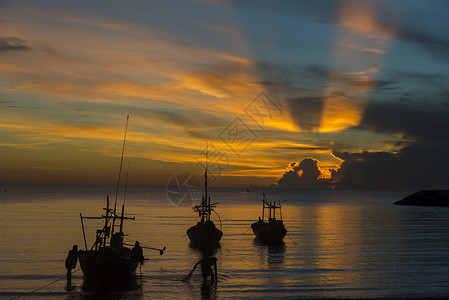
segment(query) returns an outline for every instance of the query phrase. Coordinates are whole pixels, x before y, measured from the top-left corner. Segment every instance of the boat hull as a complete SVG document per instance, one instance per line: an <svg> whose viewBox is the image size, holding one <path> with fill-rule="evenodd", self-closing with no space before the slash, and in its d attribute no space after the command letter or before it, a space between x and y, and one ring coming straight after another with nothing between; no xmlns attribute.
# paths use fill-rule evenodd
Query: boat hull
<svg viewBox="0 0 449 300"><path fill-rule="evenodd" d="M187 235L191 241L192 245L200 247L214 246L218 246L220 241L223 234L220 230L216 228L214 224L211 221L212 225L208 225L203 223L199 223L191 227L187 231Z"/></svg>
<svg viewBox="0 0 449 300"><path fill-rule="evenodd" d="M268 243L278 243L282 242L287 232L281 220L277 221L268 223L262 221L256 222L251 225L252 230L256 237L256 240L261 242Z"/></svg>
<svg viewBox="0 0 449 300"><path fill-rule="evenodd" d="M89 251L80 251L78 255L79 260L82 271L85 277L90 278L128 278L135 274L135 271L139 263L138 260L133 259L129 257L118 256L112 255L100 255L98 251L93 250Z"/></svg>

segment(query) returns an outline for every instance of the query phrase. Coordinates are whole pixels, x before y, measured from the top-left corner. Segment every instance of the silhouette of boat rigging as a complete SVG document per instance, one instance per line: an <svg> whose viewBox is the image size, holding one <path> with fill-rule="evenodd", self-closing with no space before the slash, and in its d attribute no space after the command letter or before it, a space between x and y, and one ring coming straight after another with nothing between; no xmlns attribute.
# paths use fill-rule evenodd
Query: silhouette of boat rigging
<svg viewBox="0 0 449 300"><path fill-rule="evenodd" d="M135 220L135 217L124 217L124 209L125 205L122 205L121 215L118 215L115 208L111 209L109 206L109 199L107 199L107 204L105 209L105 214L100 217L84 217L80 214L81 220L86 219L104 219L104 225L102 229L97 230L95 242L89 251L86 243L86 250L79 250L78 255L81 268L85 277L95 278L110 277L129 277L134 273L139 263L143 263L141 258L131 256L131 249L124 246L123 237L124 239L123 220ZM114 233L114 227L119 226L119 231ZM115 224L115 220L120 220L120 224ZM85 238L84 228L83 230L84 238Z"/></svg>
<svg viewBox="0 0 449 300"><path fill-rule="evenodd" d="M222 231L217 228L214 223L211 219L211 214L214 209L219 202L211 203L207 188L207 167L204 175L205 181L205 192L202 198L201 204L193 207L194 211L198 212L199 217L201 218L199 222L195 225L189 228L186 233L190 240L192 246L200 248L212 248L218 246L221 238L223 234Z"/></svg>
<svg viewBox="0 0 449 300"><path fill-rule="evenodd" d="M273 244L282 242L287 232L282 219L281 204L286 201L279 202L277 205L275 200L272 204L272 202L268 202L264 192L263 195L263 200L262 198L263 206L262 217L256 222L250 225L256 237L256 241ZM264 221L265 214L265 210L268 210L268 222ZM278 209L279 213L280 220L276 220L276 209Z"/></svg>
<svg viewBox="0 0 449 300"><path fill-rule="evenodd" d="M127 247L123 240L125 235L123 228L124 220L135 220L135 217L125 217L125 210L126 190L128 177L126 180L126 185L124 194L123 204L121 208L121 215L117 211L117 201L125 147L129 116L128 115L126 125L121 160L114 206L110 208L109 197L107 197L106 208L103 208L105 214L98 217L84 217L80 212L81 223L83 232L84 242L86 250L82 250L78 251L78 257L83 274L85 278L104 279L102 278L121 279L129 279L134 273L139 264L143 264L144 260L142 248L139 246L132 249ZM103 228L96 231L95 241L89 251L88 250L85 233L83 219L103 219L104 223ZM148 247L142 247L147 249L159 250L161 255L165 249L156 249ZM138 252L135 248L140 248ZM118 231L115 230L118 226Z"/></svg>

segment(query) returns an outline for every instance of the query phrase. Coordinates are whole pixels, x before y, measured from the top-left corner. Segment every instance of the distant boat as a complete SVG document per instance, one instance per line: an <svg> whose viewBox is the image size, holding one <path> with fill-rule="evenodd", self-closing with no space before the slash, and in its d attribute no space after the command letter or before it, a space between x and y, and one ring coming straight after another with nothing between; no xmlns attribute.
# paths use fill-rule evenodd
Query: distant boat
<svg viewBox="0 0 449 300"><path fill-rule="evenodd" d="M220 241L223 234L222 231L217 228L214 223L211 219L211 213L219 202L211 203L207 193L207 168L204 176L205 178L205 192L202 197L202 201L200 205L195 205L194 210L199 213L200 220L197 224L189 228L186 233L194 247L203 248L215 247L218 246Z"/></svg>
<svg viewBox="0 0 449 300"><path fill-rule="evenodd" d="M268 202L266 198L265 193L263 193L263 206L262 217L256 222L251 225L252 230L256 237L256 240L261 242L268 243L278 243L282 242L287 232L287 231L283 223L281 209L281 205L284 201L278 203L274 202ZM268 210L268 222L264 221L265 214L265 210ZM279 212L280 220L276 220L276 208Z"/></svg>
<svg viewBox="0 0 449 300"><path fill-rule="evenodd" d="M78 257L83 274L87 278L101 279L106 278L116 279L129 278L135 271L138 265L144 261L142 249L139 245L140 254L136 256L136 250L125 247L123 225L124 220L135 220L135 217L125 217L124 213L125 209L125 204L126 189L120 216L117 212L117 200L120 182L126 138L129 117L128 115L125 130L121 160L114 207L110 208L108 196L107 201L106 208L104 208L105 214L98 217L84 217L80 214L85 246L86 250L82 250L78 251ZM83 219L104 219L104 226L96 231L95 241L88 251L84 227ZM116 224L116 220L120 220L120 224ZM115 227L119 227L117 232Z"/></svg>

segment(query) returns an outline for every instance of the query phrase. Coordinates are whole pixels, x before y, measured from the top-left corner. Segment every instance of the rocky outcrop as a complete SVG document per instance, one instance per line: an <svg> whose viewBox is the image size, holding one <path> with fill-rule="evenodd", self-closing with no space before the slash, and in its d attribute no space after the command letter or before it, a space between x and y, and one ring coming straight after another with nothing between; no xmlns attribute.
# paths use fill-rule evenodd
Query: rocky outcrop
<svg viewBox="0 0 449 300"><path fill-rule="evenodd" d="M405 205L426 206L430 206L449 207L449 190L422 190L410 195L403 199L394 203L396 205Z"/></svg>

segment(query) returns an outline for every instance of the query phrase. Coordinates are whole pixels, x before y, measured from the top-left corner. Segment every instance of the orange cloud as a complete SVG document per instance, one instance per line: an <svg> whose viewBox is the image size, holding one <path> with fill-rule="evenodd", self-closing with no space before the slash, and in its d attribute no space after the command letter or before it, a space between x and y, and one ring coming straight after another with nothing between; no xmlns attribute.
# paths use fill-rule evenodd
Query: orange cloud
<svg viewBox="0 0 449 300"><path fill-rule="evenodd" d="M372 48L364 48L360 51L365 52L369 52L377 54L381 54L382 55L387 54L387 52L385 50Z"/></svg>
<svg viewBox="0 0 449 300"><path fill-rule="evenodd" d="M388 40L392 38L397 34L394 28L383 26L380 21L381 11L378 3L366 1L349 0L345 0L340 3L342 3L337 23L338 26L344 27L352 33L358 35L377 39Z"/></svg>

